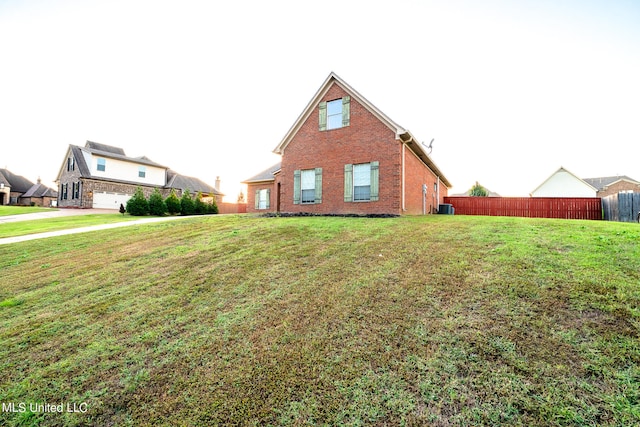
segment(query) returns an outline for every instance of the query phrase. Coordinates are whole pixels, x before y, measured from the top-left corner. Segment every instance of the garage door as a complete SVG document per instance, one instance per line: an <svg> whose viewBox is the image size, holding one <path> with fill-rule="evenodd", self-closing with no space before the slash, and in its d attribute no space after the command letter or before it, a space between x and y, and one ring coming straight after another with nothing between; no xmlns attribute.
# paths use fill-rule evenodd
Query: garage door
<svg viewBox="0 0 640 427"><path fill-rule="evenodd" d="M93 197L93 208L106 209L119 209L121 203L126 207L126 203L132 196L127 194L117 193L104 192L100 193L94 192Z"/></svg>

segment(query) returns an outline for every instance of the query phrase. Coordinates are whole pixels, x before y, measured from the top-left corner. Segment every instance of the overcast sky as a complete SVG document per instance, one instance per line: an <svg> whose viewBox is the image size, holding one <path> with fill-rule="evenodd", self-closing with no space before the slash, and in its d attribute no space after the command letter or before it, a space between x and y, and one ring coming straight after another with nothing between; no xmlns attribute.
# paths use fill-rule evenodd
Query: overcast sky
<svg viewBox="0 0 640 427"><path fill-rule="evenodd" d="M454 186L452 193L467 191L476 181L504 196L527 195L561 165L583 178L624 174L640 181L640 0L406 1L186 1L0 0L0 167L53 186L69 144L84 146L86 140L122 147L129 156L144 155L183 174L196 176L211 184L221 175L223 192L234 200L241 188L240 182L280 160L273 151L332 70L392 119L427 144L434 137L432 157Z"/></svg>

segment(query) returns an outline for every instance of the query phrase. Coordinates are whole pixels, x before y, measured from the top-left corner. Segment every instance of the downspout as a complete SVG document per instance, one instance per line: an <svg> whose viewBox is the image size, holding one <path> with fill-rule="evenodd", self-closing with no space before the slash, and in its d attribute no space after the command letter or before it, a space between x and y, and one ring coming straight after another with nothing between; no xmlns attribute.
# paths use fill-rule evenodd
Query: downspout
<svg viewBox="0 0 640 427"><path fill-rule="evenodd" d="M405 192L405 154L406 144L410 143L413 139L413 136L410 135L410 137L407 141L403 141L402 152L402 211L406 213Z"/></svg>
<svg viewBox="0 0 640 427"><path fill-rule="evenodd" d="M440 198L439 200L440 193L439 191L440 189L440 182L439 175L437 175L437 193L436 198L437 198L436 202L436 206L439 213Z"/></svg>
<svg viewBox="0 0 640 427"><path fill-rule="evenodd" d="M405 202L405 150L406 142L403 142L402 149L402 211L404 212L406 211Z"/></svg>

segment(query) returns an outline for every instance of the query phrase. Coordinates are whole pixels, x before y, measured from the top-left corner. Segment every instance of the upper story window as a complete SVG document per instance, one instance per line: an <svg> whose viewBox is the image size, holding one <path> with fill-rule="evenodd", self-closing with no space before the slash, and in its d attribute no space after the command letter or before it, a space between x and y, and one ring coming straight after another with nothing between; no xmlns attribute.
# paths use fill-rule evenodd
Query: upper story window
<svg viewBox="0 0 640 427"><path fill-rule="evenodd" d="M100 171L105 171L106 169L106 160L103 158L98 158L97 161L97 170Z"/></svg>
<svg viewBox="0 0 640 427"><path fill-rule="evenodd" d="M350 96L346 96L332 101L322 102L319 105L319 127L320 131L335 129L349 126L350 122Z"/></svg>
<svg viewBox="0 0 640 427"><path fill-rule="evenodd" d="M144 166L139 166L138 171L138 177L143 178L147 177L146 176L146 167Z"/></svg>
<svg viewBox="0 0 640 427"><path fill-rule="evenodd" d="M75 168L74 159L73 157L69 157L68 159L67 166L67 171L74 171Z"/></svg>

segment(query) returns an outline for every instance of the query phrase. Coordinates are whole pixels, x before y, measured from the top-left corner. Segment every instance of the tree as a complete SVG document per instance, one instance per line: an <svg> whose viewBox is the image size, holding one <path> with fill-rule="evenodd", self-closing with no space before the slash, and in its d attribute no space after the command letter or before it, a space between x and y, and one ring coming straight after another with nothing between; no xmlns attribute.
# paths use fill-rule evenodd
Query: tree
<svg viewBox="0 0 640 427"><path fill-rule="evenodd" d="M486 197L489 195L489 191L484 187L482 186L476 181L476 183L471 189L469 193L470 196L477 197Z"/></svg>
<svg viewBox="0 0 640 427"><path fill-rule="evenodd" d="M188 189L185 189L180 200L181 207L181 211L180 211L182 215L193 215L195 212L195 204L192 198Z"/></svg>
<svg viewBox="0 0 640 427"><path fill-rule="evenodd" d="M198 192L195 199L194 204L194 213L198 215L202 215L207 213L207 207L205 203L202 199L202 193Z"/></svg>
<svg viewBox="0 0 640 427"><path fill-rule="evenodd" d="M212 199L212 201L207 204L207 213L210 214L218 214L219 212L215 196L213 196Z"/></svg>
<svg viewBox="0 0 640 427"><path fill-rule="evenodd" d="M138 186L132 198L127 201L126 207L126 211L130 213L130 215L137 216L143 216L149 214L149 205L147 200L144 195L142 188Z"/></svg>
<svg viewBox="0 0 640 427"><path fill-rule="evenodd" d="M151 215L160 216L164 216L168 211L167 206L161 194L157 188L156 188L150 196L148 201L149 205L149 211Z"/></svg>
<svg viewBox="0 0 640 427"><path fill-rule="evenodd" d="M180 213L181 211L181 202L179 198L178 198L176 194L175 189L171 189L170 195L166 198L165 202L167 209L167 210L170 215L174 215Z"/></svg>
<svg viewBox="0 0 640 427"><path fill-rule="evenodd" d="M237 199L237 203L246 203L245 196L242 189L238 195ZM215 199L214 200L215 202Z"/></svg>

